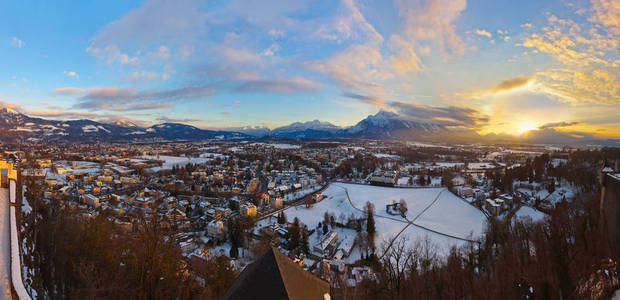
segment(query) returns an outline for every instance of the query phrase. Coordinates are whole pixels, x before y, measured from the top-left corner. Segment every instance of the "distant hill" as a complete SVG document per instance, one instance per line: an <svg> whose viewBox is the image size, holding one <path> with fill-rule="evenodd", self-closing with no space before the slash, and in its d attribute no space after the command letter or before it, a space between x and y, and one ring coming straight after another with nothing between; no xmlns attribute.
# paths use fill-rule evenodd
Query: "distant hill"
<svg viewBox="0 0 620 300"><path fill-rule="evenodd" d="M246 139L267 137L278 138L309 139L383 139L465 143L478 142L496 143L517 142L537 144L575 145L620 146L620 139L604 139L591 134L576 132L561 132L550 128L530 131L518 137L505 134L495 134L479 135L475 131L450 129L438 124L407 119L393 112L381 111L374 115L370 115L353 126L343 128L330 123L317 120L305 122L297 122L271 130L263 126L251 126L226 130L207 130L180 123L163 123L144 128L126 120L120 120L110 124L87 120L53 120L31 117L10 108L1 108L0 113L0 141L7 142L33 141L40 142L77 142L148 141L178 141L183 140L194 141L214 139Z"/></svg>
<svg viewBox="0 0 620 300"><path fill-rule="evenodd" d="M409 120L404 119L394 113L385 111L381 111L374 115L370 115L353 126L345 128L340 127L328 122L316 120L305 122L297 122L270 130L256 131L252 126L247 130L241 130L241 132L258 137L270 136L280 138L344 138L367 139L411 139L425 137L431 137L431 135L447 131L444 127L440 125Z"/></svg>
<svg viewBox="0 0 620 300"><path fill-rule="evenodd" d="M246 134L236 132L203 130L193 126L175 123L163 123L146 128L140 127L130 122L122 121L111 124L102 123L90 120L81 120L61 121L30 117L11 108L1 108L0 113L0 140L6 142L34 141L41 142L82 142L111 141L154 140L193 140L216 139L230 139L249 138Z"/></svg>

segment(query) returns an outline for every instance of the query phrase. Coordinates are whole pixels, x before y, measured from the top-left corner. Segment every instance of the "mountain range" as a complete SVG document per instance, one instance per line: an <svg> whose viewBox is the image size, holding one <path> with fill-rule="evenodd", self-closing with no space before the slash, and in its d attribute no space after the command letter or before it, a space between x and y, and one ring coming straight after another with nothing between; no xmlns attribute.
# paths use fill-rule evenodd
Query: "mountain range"
<svg viewBox="0 0 620 300"><path fill-rule="evenodd" d="M7 142L19 142L23 141L42 142L79 142L116 141L125 141L172 140L194 140L217 139L230 139L249 138L250 136L238 132L205 130L189 125L174 123L164 123L144 128L127 121L118 121L112 124L98 122L90 120L71 120L65 121L53 120L31 117L10 108L1 108L0 113L0 141Z"/></svg>
<svg viewBox="0 0 620 300"><path fill-rule="evenodd" d="M236 131L256 137L263 137L267 136L279 138L346 138L369 139L423 139L430 138L434 135L441 134L447 131L444 126L404 119L394 113L385 111L381 111L374 115L371 115L359 122L354 126L343 128L328 122L324 122L317 120L302 122L296 122L286 126L280 127L270 130L264 127L259 128L255 127L238 128Z"/></svg>
<svg viewBox="0 0 620 300"><path fill-rule="evenodd" d="M370 115L353 126L343 128L330 123L317 120L305 122L295 122L289 125L272 129L262 126L252 126L219 130L207 130L180 123L164 123L146 127L139 126L127 120L120 120L113 123L105 123L88 120L51 120L32 117L10 108L1 108L0 113L0 142L83 142L142 141L194 141L214 139L228 140L262 138L325 139L329 138L348 139L384 139L430 141L443 142L447 141L465 143L473 142L506 143L518 142L540 144L620 146L620 139L605 139L579 132L560 132L551 128L530 131L518 137L504 134L479 135L473 131L457 131L438 124L417 121L404 118L393 112L381 111L374 115Z"/></svg>

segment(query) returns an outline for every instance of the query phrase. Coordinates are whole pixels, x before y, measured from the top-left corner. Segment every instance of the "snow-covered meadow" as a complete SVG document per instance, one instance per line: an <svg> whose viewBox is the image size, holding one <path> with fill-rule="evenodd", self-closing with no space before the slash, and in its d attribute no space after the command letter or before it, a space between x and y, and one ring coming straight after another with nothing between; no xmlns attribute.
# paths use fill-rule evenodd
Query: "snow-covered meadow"
<svg viewBox="0 0 620 300"><path fill-rule="evenodd" d="M155 172L162 170L170 170L173 166L177 167L181 167L190 164L203 164L212 159L207 157L197 157L199 158L191 157L182 157L159 155L161 156L152 156L148 155L146 156L142 156L138 159L145 160L154 160L163 161L163 165L161 167L157 167L149 169L150 171Z"/></svg>
<svg viewBox="0 0 620 300"><path fill-rule="evenodd" d="M310 228L316 228L318 223L322 221L325 212L334 215L336 219L353 217L361 219L365 216L363 210L367 202L373 203L375 210L376 237L375 242L378 247L389 244L394 239L405 239L409 247L413 247L416 242L428 239L437 249L439 253L447 253L452 246L460 246L467 242L457 238L468 239L477 239L484 231L486 224L486 217L482 212L443 188L396 188L338 183L332 183L323 193L325 199L308 208L303 205L287 208L285 213L289 222L296 217ZM408 209L404 218L399 215L387 214L386 205L395 202L400 202L401 198L405 201ZM356 231L352 230L343 230L338 233L340 239L355 240ZM267 225L274 220L265 219L259 223L259 227ZM359 258L359 251L354 251L352 255L351 261ZM445 235L457 237L453 238Z"/></svg>

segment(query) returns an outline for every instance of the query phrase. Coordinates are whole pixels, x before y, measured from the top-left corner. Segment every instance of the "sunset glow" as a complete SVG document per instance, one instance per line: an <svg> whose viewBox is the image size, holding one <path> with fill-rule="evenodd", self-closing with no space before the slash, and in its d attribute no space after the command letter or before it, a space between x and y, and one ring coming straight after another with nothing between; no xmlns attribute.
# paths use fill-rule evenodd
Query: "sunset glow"
<svg viewBox="0 0 620 300"><path fill-rule="evenodd" d="M107 122L123 119L146 126L164 122L181 122L204 128L240 128L248 126L276 127L299 121L322 120L344 127L355 125L358 121L381 110L392 111L406 118L484 134L490 133L518 135L546 124L572 124L567 127L546 128L559 131L578 131L603 137L618 137L620 130L620 58L617 42L620 38L620 13L616 1L595 0L572 3L561 1L470 1L463 0L369 1L350 0L309 2L299 1L231 1L212 3L200 0L149 0L140 2L80 3L62 2L52 6L42 0L25 5L9 0L0 4L0 15L5 25L0 27L0 65L0 102L32 116L60 119L91 119Z"/></svg>

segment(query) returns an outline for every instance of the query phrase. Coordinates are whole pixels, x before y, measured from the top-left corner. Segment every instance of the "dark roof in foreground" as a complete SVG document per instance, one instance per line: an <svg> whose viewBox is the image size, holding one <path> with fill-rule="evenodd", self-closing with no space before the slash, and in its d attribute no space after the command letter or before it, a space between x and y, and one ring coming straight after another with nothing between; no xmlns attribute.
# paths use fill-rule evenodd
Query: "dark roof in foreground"
<svg viewBox="0 0 620 300"><path fill-rule="evenodd" d="M325 299L325 294L329 294L330 288L328 283L320 279L305 271L290 259L272 247L268 252L255 262L247 266L222 298L224 300L251 299L264 299L321 300Z"/></svg>

